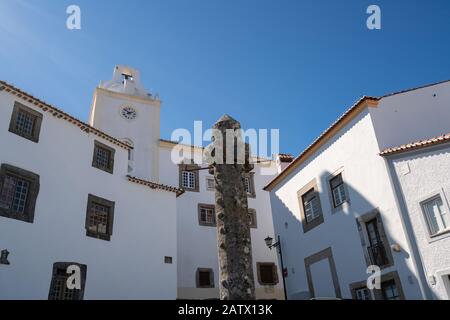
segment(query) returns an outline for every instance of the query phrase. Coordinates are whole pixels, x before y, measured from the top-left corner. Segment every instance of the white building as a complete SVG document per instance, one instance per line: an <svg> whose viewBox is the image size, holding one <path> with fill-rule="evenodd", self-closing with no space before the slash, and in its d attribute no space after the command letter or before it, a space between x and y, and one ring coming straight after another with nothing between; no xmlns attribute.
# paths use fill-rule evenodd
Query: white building
<svg viewBox="0 0 450 320"><path fill-rule="evenodd" d="M275 231L281 238L285 266L288 271L287 284L288 298L324 297L394 299L419 299L432 297L416 246L404 220L387 163L379 154L381 150L425 137L431 137L449 131L450 117L450 83L448 81L379 97L363 97L349 109L264 188L270 192ZM365 272L370 264L381 266L381 290L368 290L365 285L369 275Z"/></svg>
<svg viewBox="0 0 450 320"><path fill-rule="evenodd" d="M393 181L399 201L401 210L408 232L412 235L413 243L418 251L426 277L434 298L450 300L450 215L449 210L450 188L450 133L442 136L412 143L384 150L381 154L388 159L389 164L393 177Z"/></svg>
<svg viewBox="0 0 450 320"><path fill-rule="evenodd" d="M160 139L160 100L143 89L138 71L129 67L115 66L113 80L99 84L95 91L88 125L62 111L5 82L0 82L0 149L7 151L0 153L0 250L4 253L0 262L0 299L51 299L70 298L99 299L164 299L187 298L198 299L218 297L218 261L213 213L214 196L206 170L192 171L171 161L171 150L177 143ZM260 175L260 166L278 166L274 161L258 164L248 180L249 204L255 226L252 230L253 258L257 298L282 298L281 272L277 265L276 252L268 250L263 239L273 233L269 195L261 189L272 177ZM79 265L82 276L81 290L69 290L64 285L69 265ZM185 146L199 153L201 148Z"/></svg>

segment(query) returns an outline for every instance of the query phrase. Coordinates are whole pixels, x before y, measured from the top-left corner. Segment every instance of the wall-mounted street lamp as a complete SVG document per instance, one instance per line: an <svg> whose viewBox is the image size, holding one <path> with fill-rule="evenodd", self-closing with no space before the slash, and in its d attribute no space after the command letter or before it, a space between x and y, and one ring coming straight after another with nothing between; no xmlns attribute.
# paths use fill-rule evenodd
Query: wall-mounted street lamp
<svg viewBox="0 0 450 320"><path fill-rule="evenodd" d="M274 247L278 248L278 252L280 256L280 261L282 272L283 287L285 300L289 299L287 297L287 296L285 280L285 270L283 262L282 251L281 245L280 236L277 237L278 241L275 243L273 243L273 238L272 238L269 236L264 239L264 240L267 246L270 250Z"/></svg>

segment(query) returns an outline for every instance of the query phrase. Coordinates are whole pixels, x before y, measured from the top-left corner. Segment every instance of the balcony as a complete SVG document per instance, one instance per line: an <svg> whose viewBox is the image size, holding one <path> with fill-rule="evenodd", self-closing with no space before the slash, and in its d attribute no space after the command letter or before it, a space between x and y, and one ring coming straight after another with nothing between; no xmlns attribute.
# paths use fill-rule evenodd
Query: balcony
<svg viewBox="0 0 450 320"><path fill-rule="evenodd" d="M388 260L385 248L382 242L374 245L367 247L368 252L370 259L372 265L376 265L380 267L384 266L388 264L389 264L389 260Z"/></svg>

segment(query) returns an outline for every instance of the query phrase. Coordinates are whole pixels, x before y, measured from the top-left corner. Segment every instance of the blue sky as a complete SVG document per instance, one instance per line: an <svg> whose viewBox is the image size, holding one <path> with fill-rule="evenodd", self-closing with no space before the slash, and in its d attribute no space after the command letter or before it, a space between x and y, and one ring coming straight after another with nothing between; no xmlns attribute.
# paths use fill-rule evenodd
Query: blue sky
<svg viewBox="0 0 450 320"><path fill-rule="evenodd" d="M163 104L161 116L161 136L168 139L175 128L193 129L193 120L203 120L206 128L226 112L239 120L245 128L280 128L281 152L296 155L313 140L350 105L362 95L379 95L450 78L450 1L444 0L369 0L291 0L162 0L158 1L54 0L0 0L0 79L5 80L84 120L87 118L94 88L100 81L111 79L114 64L127 64L140 69L145 87L160 94ZM82 15L82 29L71 31L66 28L66 7L71 4L80 5ZM371 31L366 28L366 8L371 4L380 5L382 14L382 29Z"/></svg>

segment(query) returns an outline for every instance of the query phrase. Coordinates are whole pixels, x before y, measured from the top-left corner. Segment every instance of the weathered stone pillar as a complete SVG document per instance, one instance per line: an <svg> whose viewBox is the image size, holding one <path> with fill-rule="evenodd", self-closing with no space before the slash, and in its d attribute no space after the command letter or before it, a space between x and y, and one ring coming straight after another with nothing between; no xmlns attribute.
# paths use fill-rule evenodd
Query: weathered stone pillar
<svg viewBox="0 0 450 320"><path fill-rule="evenodd" d="M245 174L254 168L249 159L249 147L243 143L240 128L240 123L227 115L225 115L214 124L213 129L222 134L223 141L216 139L216 152L218 142L223 143L223 163L212 163L210 171L215 177L215 205L217 228L219 260L219 278L220 300L250 300L255 299L255 295L250 230L250 218L248 210L247 194L245 188ZM227 128L235 132L236 136L227 139ZM239 148L245 155L244 161L236 155ZM225 162L230 152L234 154L232 163ZM234 148L229 148L234 143Z"/></svg>

